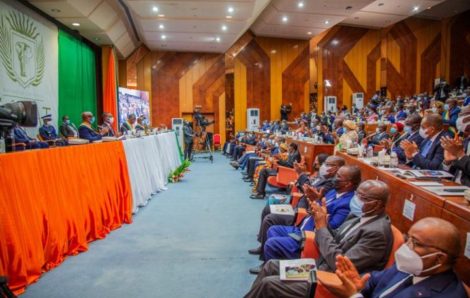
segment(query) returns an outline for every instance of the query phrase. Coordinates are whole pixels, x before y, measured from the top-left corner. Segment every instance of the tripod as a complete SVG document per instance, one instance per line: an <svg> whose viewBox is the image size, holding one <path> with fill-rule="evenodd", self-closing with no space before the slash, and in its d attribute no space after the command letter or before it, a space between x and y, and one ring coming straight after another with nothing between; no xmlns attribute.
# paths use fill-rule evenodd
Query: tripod
<svg viewBox="0 0 470 298"><path fill-rule="evenodd" d="M195 151L193 154L193 158L209 159L211 162L212 164L213 162L213 154L211 146L211 143L209 138L209 134L204 132L205 134L204 140L200 143L203 143L204 147L200 150ZM207 154L208 153L207 157L203 154ZM200 154L203 156L198 156Z"/></svg>
<svg viewBox="0 0 470 298"><path fill-rule="evenodd" d="M3 298L16 298L16 297L13 293L8 287L7 284L7 278L3 276L0 276L0 297Z"/></svg>

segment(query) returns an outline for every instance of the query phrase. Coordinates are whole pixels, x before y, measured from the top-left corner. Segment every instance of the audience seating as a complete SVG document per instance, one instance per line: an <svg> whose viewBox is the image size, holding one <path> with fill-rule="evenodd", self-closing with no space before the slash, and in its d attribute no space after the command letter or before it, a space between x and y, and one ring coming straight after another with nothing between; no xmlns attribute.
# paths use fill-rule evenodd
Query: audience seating
<svg viewBox="0 0 470 298"><path fill-rule="evenodd" d="M213 142L214 150L222 149L221 148L221 135L219 134L214 134L213 137Z"/></svg>

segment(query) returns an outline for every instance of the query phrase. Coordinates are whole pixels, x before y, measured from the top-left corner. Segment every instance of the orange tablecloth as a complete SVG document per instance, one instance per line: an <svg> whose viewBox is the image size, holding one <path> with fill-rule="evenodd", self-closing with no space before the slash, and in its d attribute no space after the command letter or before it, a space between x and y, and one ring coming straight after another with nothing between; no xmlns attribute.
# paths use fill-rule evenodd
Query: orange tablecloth
<svg viewBox="0 0 470 298"><path fill-rule="evenodd" d="M30 151L0 155L0 275L6 275L9 279L9 285L17 294L22 292L27 285L37 280L42 273L60 264L67 255L73 255L87 250L89 241L104 238L110 231L132 221L132 196L123 144L119 142L108 143Z"/></svg>

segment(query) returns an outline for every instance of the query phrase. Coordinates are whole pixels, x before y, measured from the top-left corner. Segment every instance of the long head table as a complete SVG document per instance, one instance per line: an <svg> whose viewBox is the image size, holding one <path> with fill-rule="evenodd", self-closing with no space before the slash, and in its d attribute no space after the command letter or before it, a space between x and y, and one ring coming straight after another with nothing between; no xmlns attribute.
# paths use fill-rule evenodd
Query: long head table
<svg viewBox="0 0 470 298"><path fill-rule="evenodd" d="M462 256L464 251L470 229L470 208L468 202L462 197L439 196L420 187L412 184L409 181L399 178L392 174L377 168L357 158L342 152L336 152L336 155L343 157L348 165L355 165L361 168L362 176L362 180L377 179L387 183L390 188L391 196L387 206L387 212L391 218L393 225L397 227L402 232L406 233L413 223L420 219L427 217L437 217L445 219L455 224L460 230L462 245ZM463 255L458 261L455 268L460 277L468 284L470 284L470 259ZM455 183L449 182L445 182L445 184L455 185Z"/></svg>
<svg viewBox="0 0 470 298"><path fill-rule="evenodd" d="M2 187L0 193L0 274L9 277L9 286L18 294L24 291L25 287L39 278L42 272L58 266L67 256L88 250L88 242L103 238L112 230L132 221L132 211L149 199L151 194L163 187L170 172L181 164L174 132L158 135L124 141L55 148L43 150L34 150L0 155L0 183ZM137 200L132 200L132 193Z"/></svg>

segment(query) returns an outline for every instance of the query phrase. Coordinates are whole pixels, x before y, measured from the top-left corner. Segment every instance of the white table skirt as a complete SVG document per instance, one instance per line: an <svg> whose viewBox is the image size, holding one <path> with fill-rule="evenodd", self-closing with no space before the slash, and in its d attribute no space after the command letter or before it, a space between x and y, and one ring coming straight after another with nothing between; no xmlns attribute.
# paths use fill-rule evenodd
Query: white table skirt
<svg viewBox="0 0 470 298"><path fill-rule="evenodd" d="M139 207L145 206L152 195L164 189L168 178L169 174L181 164L175 133L169 132L161 134L126 140L123 143L126 156L133 197L133 211L137 212Z"/></svg>

